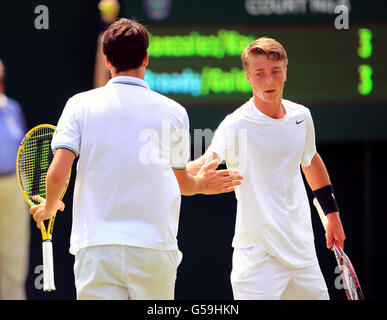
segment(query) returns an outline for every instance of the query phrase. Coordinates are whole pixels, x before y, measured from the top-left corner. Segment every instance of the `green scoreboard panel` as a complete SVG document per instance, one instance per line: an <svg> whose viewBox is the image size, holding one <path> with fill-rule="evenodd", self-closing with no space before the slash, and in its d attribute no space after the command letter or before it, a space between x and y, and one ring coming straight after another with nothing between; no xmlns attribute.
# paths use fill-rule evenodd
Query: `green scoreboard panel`
<svg viewBox="0 0 387 320"><path fill-rule="evenodd" d="M283 97L311 108L319 141L334 141L387 140L387 129L385 122L387 115L387 21L383 1L327 0L143 0L121 0L121 16L135 18L146 25L151 35L149 48L150 62L145 79L152 89L173 98L188 109L192 128L215 128L226 115L253 96L243 70L240 55L247 44L261 36L271 37L282 43L288 54L287 80ZM339 29L335 22L344 23L346 18L348 25Z"/></svg>
<svg viewBox="0 0 387 320"><path fill-rule="evenodd" d="M387 25L375 24L353 25L347 30L336 30L333 25L329 28L325 25L244 25L198 25L148 26L151 35L149 48L150 62L145 79L152 89L169 96L186 105L214 105L225 106L246 101L251 95L251 89L246 79L242 65L240 56L246 45L262 35L274 38L283 44L288 54L288 77L284 94L286 98L310 105L350 105L368 103L379 103L387 101L387 65L386 61L387 51Z"/></svg>

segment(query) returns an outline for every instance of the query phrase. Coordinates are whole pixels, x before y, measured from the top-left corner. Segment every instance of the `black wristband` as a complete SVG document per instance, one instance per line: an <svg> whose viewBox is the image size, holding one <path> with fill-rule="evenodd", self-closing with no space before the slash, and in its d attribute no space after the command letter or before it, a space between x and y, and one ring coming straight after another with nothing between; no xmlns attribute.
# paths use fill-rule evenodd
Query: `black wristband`
<svg viewBox="0 0 387 320"><path fill-rule="evenodd" d="M327 214L334 212L339 211L339 210L334 194L332 185L328 185L326 186L321 188L314 191L313 192L314 195L318 201L324 213Z"/></svg>

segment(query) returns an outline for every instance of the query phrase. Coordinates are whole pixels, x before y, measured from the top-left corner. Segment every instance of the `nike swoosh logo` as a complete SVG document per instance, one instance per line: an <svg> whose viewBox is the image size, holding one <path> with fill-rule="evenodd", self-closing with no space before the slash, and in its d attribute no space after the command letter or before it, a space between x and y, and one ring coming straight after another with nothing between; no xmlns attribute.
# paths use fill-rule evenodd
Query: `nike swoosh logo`
<svg viewBox="0 0 387 320"><path fill-rule="evenodd" d="M304 119L300 121L297 121L296 119L296 123L297 125L303 122L305 119Z"/></svg>

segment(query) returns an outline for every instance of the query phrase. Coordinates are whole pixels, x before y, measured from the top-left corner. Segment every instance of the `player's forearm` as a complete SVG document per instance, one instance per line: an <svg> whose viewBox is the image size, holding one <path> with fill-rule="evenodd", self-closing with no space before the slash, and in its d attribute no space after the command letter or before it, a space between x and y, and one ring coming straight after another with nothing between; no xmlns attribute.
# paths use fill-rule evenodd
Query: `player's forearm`
<svg viewBox="0 0 387 320"><path fill-rule="evenodd" d="M47 173L46 182L46 211L52 215L56 211L58 203L66 187L68 178L70 174L72 164L75 158L74 153L66 149L59 149L55 151L54 158Z"/></svg>
<svg viewBox="0 0 387 320"><path fill-rule="evenodd" d="M328 172L322 159L318 153L316 153L311 162L310 166L306 167L302 166L302 169L309 186L310 186L311 190L314 191L330 184L331 184Z"/></svg>
<svg viewBox="0 0 387 320"><path fill-rule="evenodd" d="M335 221L340 222L338 207L335 199L333 195L333 187L332 187L328 172L322 159L318 153L316 153L309 167L302 167L305 177L316 198L317 198L321 206L325 208L324 212L327 216L328 220L331 222Z"/></svg>
<svg viewBox="0 0 387 320"><path fill-rule="evenodd" d="M54 214L57 208L57 204L61 197L63 193L66 186L68 174L66 177L62 174L55 171L55 167L50 167L47 174L46 185L47 190L46 191L46 204L45 211L51 216Z"/></svg>

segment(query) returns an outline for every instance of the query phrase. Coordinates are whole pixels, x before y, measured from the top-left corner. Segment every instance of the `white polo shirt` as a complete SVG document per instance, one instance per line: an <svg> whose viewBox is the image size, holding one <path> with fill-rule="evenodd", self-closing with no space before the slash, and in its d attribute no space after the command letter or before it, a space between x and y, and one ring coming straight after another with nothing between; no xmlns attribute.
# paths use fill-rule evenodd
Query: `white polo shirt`
<svg viewBox="0 0 387 320"><path fill-rule="evenodd" d="M69 99L60 118L52 142L52 149L67 148L79 156L74 190L73 209L73 220L70 244L70 252L74 254L81 248L98 245L117 244L165 250L177 250L177 236L181 196L178 184L172 168L184 168L189 159L189 120L185 109L176 102L151 90L143 80L132 77L120 76L112 79L103 87L78 94Z"/></svg>
<svg viewBox="0 0 387 320"><path fill-rule="evenodd" d="M250 100L225 118L215 133L213 140L208 150L214 152L225 160L228 168L240 170L244 177L242 184L236 188L237 210L235 233L232 245L237 248L244 248L255 245L262 255L268 253L276 257L290 268L297 268L307 266L316 262L316 257L309 203L299 164L308 166L316 152L314 127L312 118L309 110L303 106L287 100L282 102L286 110L286 116L281 119L272 119L257 109L252 99Z"/></svg>

